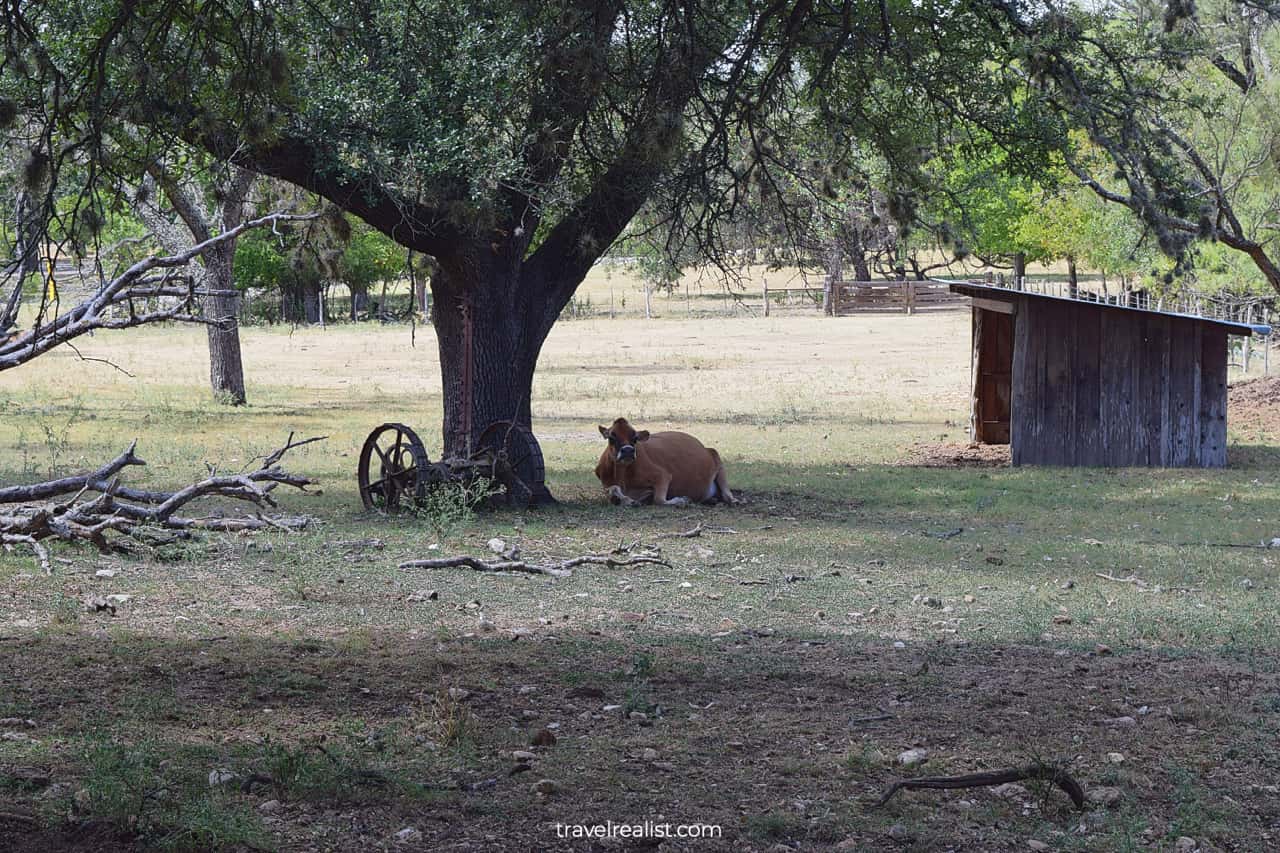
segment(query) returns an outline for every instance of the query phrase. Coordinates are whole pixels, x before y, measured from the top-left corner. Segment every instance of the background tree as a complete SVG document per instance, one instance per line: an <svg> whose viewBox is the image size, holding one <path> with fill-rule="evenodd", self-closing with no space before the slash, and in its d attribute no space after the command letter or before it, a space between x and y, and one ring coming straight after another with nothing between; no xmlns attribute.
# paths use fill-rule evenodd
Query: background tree
<svg viewBox="0 0 1280 853"><path fill-rule="evenodd" d="M212 180L213 204L209 201L197 175L185 174L163 161L155 161L133 194L133 207L167 253L176 254L242 223L256 174L234 166ZM207 327L211 387L216 398L232 405L245 405L246 396L239 331L239 291L235 288L234 263L237 240L223 241L200 257L199 286L207 293L203 304L204 316L212 322ZM181 226L171 220L160 196L161 192Z"/></svg>

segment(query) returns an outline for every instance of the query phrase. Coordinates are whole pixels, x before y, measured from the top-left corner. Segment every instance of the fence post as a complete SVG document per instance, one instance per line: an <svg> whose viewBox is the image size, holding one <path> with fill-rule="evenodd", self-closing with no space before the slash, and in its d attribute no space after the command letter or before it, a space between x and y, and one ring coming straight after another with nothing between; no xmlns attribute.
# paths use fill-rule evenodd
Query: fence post
<svg viewBox="0 0 1280 853"><path fill-rule="evenodd" d="M769 317L770 313L769 300L769 292L767 280L767 277L762 277L763 305L763 317Z"/></svg>
<svg viewBox="0 0 1280 853"><path fill-rule="evenodd" d="M906 285L906 304L905 313L912 316L914 312L916 291L914 281L908 281Z"/></svg>

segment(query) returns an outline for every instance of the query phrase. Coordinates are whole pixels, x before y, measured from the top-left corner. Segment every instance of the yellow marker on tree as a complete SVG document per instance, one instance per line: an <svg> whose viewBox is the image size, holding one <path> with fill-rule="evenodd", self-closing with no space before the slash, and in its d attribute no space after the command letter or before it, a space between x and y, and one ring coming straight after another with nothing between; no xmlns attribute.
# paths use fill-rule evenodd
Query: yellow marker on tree
<svg viewBox="0 0 1280 853"><path fill-rule="evenodd" d="M59 300L58 291L54 275L54 264L51 257L47 261L48 272L45 298L46 302L53 302Z"/></svg>

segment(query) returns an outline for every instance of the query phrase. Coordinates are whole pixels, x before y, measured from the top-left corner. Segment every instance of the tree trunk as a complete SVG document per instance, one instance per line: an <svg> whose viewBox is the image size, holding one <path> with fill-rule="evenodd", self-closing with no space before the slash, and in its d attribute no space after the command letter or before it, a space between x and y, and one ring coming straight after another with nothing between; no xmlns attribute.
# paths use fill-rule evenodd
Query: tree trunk
<svg viewBox="0 0 1280 853"><path fill-rule="evenodd" d="M205 298L203 307L206 318L220 320L220 324L207 326L211 387L215 396L223 402L239 406L247 402L239 334L239 298L235 291L233 267L235 243L232 239L205 258L205 282L209 290L216 293Z"/></svg>
<svg viewBox="0 0 1280 853"><path fill-rule="evenodd" d="M1023 288L1026 275L1026 258L1025 254L1020 252L1013 255L1013 274L1015 281L1015 289L1021 290Z"/></svg>
<svg viewBox="0 0 1280 853"><path fill-rule="evenodd" d="M367 289L351 289L350 319L354 322L359 320L361 314L367 310L368 300L368 294Z"/></svg>
<svg viewBox="0 0 1280 853"><path fill-rule="evenodd" d="M443 390L444 413L443 432L446 455L464 456L470 453L483 430L496 421L512 421L531 431L531 402L533 377L540 351L549 331L569 298L550 295L572 290L530 281L516 269L495 266L479 269L469 265L449 264L432 277L433 320L437 335ZM553 500L544 483L532 484L535 503Z"/></svg>
<svg viewBox="0 0 1280 853"><path fill-rule="evenodd" d="M303 308L305 322L310 325L322 324L323 319L323 306L321 298L321 283L317 280L308 280L303 283L302 292Z"/></svg>
<svg viewBox="0 0 1280 853"><path fill-rule="evenodd" d="M1067 255L1066 259L1068 270L1069 296L1074 299L1078 297L1079 292L1078 283L1078 279L1076 263L1074 256Z"/></svg>
<svg viewBox="0 0 1280 853"><path fill-rule="evenodd" d="M32 194L24 189L17 193L15 204L15 255L14 260L18 266L19 276L42 272L39 241L40 237L40 222L35 200Z"/></svg>

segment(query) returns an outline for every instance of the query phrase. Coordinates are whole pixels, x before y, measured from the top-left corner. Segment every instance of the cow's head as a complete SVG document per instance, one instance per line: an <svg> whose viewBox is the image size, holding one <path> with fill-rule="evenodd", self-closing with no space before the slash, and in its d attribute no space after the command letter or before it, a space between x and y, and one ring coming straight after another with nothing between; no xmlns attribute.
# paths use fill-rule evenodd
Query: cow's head
<svg viewBox="0 0 1280 853"><path fill-rule="evenodd" d="M636 445L640 442L647 440L650 436L649 431L636 431L625 418L617 418L610 427L598 426L600 433L608 442L614 456L615 464L626 465L633 463L636 458Z"/></svg>

